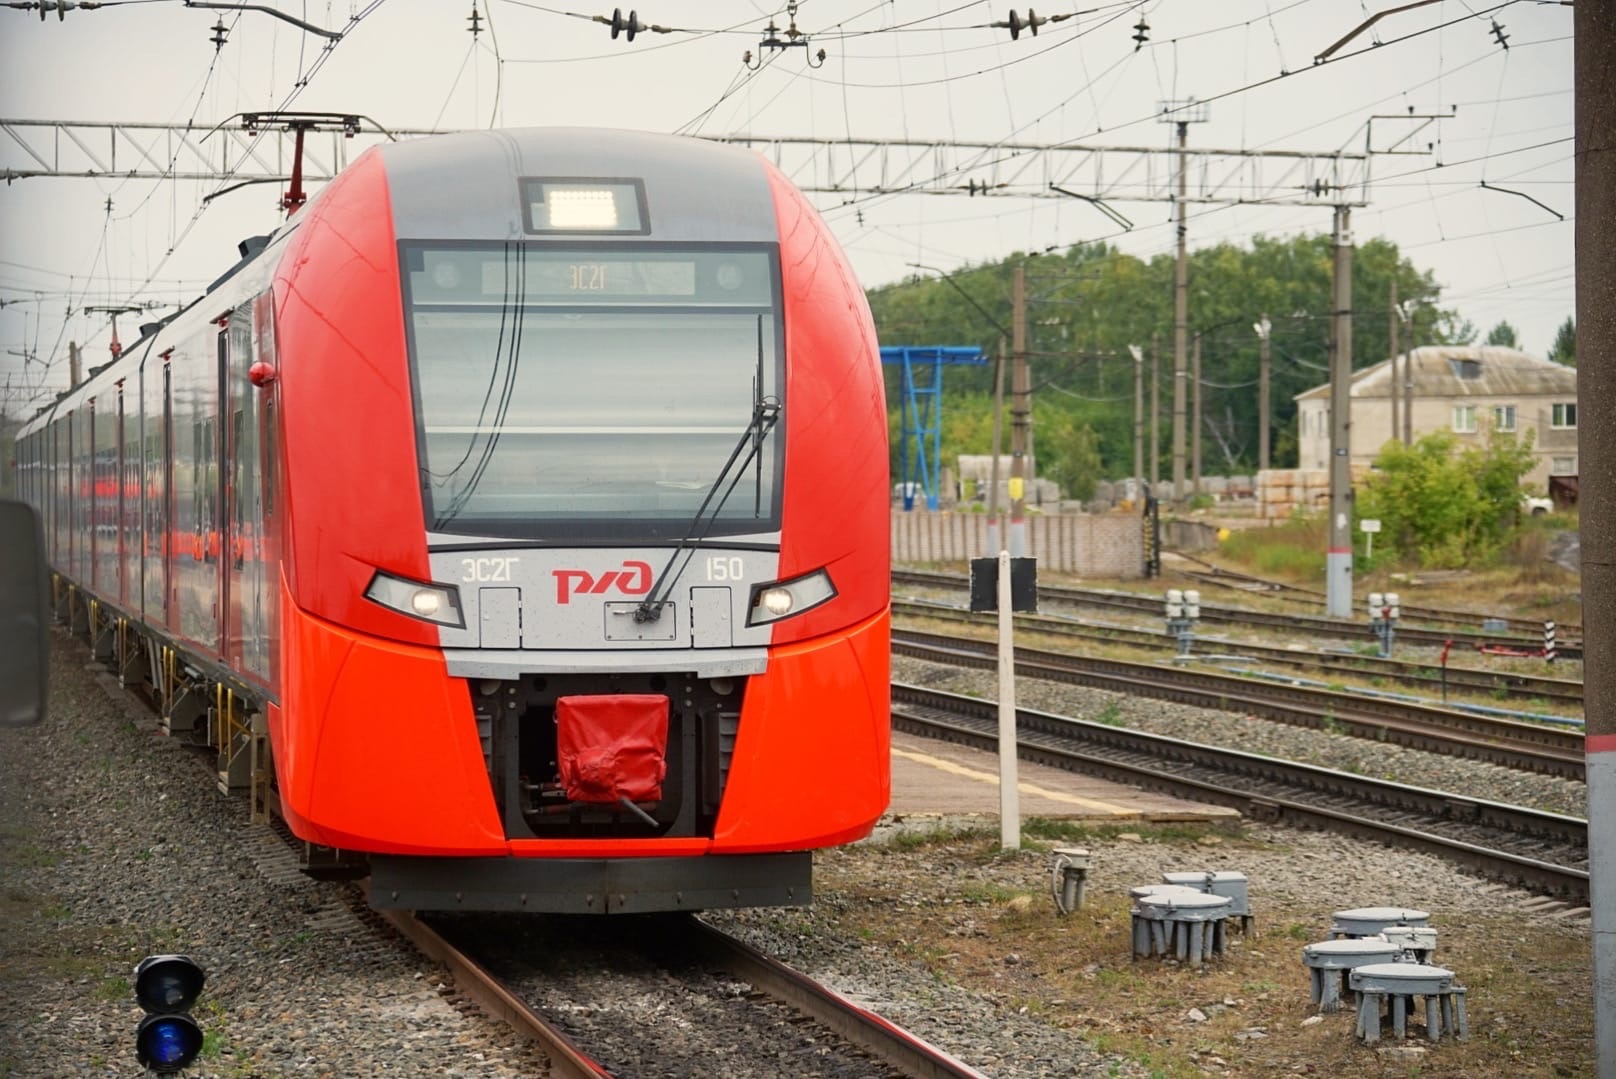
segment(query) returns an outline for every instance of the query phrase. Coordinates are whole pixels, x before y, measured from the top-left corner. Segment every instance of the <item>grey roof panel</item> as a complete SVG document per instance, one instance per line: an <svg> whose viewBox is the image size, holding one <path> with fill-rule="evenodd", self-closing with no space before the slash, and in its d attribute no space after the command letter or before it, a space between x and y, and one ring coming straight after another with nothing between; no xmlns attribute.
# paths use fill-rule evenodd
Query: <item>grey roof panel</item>
<svg viewBox="0 0 1616 1079"><path fill-rule="evenodd" d="M380 147L385 163L397 237L412 240L486 240L549 239L556 242L778 242L774 205L762 159L752 151L696 139L642 132L581 128L531 128L433 136ZM525 234L520 177L635 178L644 182L651 235L541 236Z"/></svg>
<svg viewBox="0 0 1616 1079"><path fill-rule="evenodd" d="M1509 348L1494 346L1442 346L1419 347L1410 351L1407 371L1400 362L1398 375L1412 375L1415 397L1426 399L1464 397L1555 397L1575 399L1577 388L1577 369ZM1354 398L1390 397L1390 360L1354 371L1351 393ZM1479 378L1459 378L1453 361L1470 360L1479 363ZM1329 383L1294 396L1298 400L1328 397Z"/></svg>

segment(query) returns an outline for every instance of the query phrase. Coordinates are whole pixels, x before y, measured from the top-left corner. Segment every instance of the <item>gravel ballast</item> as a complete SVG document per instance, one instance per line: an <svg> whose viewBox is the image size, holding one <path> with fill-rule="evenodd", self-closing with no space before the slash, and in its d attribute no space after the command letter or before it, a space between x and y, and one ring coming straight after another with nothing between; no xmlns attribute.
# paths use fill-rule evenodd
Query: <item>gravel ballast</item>
<svg viewBox="0 0 1616 1079"><path fill-rule="evenodd" d="M189 1074L211 1076L514 1076L543 1074L543 1060L500 1024L457 1002L435 966L353 913L350 887L305 879L278 836L248 822L246 798L219 794L206 755L157 734L153 718L91 663L82 644L54 636L51 715L38 729L0 731L0 845L5 923L0 1021L0 1076L134 1075L133 1032L139 1016L128 982L143 954L189 953L208 969L209 982L196 1015L211 1035L208 1054ZM716 912L707 916L994 1076L1147 1074L1135 1061L1098 1047L1091 1031L1062 1019L1072 1001L1031 1007L1020 989L1036 962L1011 951L979 978L967 947L988 924L1017 926L1031 894L1040 912L1048 894L1048 854L1035 848L978 863L946 847L896 842L909 824L883 828L876 839L817 857L816 905L808 910ZM1330 909L1391 903L1423 906L1442 925L1524 902L1437 861L1325 835L1252 825L1237 860L1251 878L1259 916L1284 904L1315 910L1326 925ZM1236 725L1281 738L1312 733L1174 705L1104 695L1084 704L1084 690L1027 683L1020 690L1024 705L1069 714L1114 703L1127 721L1201 723L1207 740L1223 740ZM1112 897L1198 855L1126 838L1097 841L1089 894ZM878 923L894 910L923 916L902 947L886 936ZM904 669L895 677L945 687L955 671ZM1301 941L1275 940L1287 976L1305 977L1293 955ZM1412 778L1399 750L1391 750L1406 781L1454 789L1459 780ZM1183 1012L1178 1000L1134 1002L1167 1018ZM1586 936L1586 927L1571 920L1555 931ZM1230 865L1232 853L1207 847L1204 855ZM1454 761L1490 777L1506 770ZM1498 799L1524 797L1490 786Z"/></svg>

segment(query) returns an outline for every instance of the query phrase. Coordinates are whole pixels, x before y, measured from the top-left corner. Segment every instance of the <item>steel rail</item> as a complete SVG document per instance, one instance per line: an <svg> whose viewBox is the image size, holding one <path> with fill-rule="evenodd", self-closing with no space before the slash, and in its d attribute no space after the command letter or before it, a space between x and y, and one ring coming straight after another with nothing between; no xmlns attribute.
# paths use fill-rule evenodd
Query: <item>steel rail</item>
<svg viewBox="0 0 1616 1079"><path fill-rule="evenodd" d="M797 1010L904 1075L918 1079L981 1079L982 1073L838 993L693 916L689 921L694 937L716 963L751 984L757 990Z"/></svg>
<svg viewBox="0 0 1616 1079"><path fill-rule="evenodd" d="M1551 701L1580 708L1583 702L1582 682L1461 666L1438 667L1429 662L1413 662L1382 657L1326 651L1312 651L1197 636L1197 644L1217 652L1216 656L1199 655L1207 663L1236 657L1342 675L1385 676L1410 685L1468 690L1526 700ZM1164 631L1107 624L1082 623L1065 616L1018 614L1013 617L1017 630L1160 649L1176 649L1176 638ZM891 605L894 615L943 620L992 627L995 616L970 612L962 607L938 602L893 598Z"/></svg>
<svg viewBox="0 0 1616 1079"><path fill-rule="evenodd" d="M873 1012L691 914L671 915L658 922L657 945L664 949L676 939L708 967L726 970L761 994L788 1007L910 1079L985 1079L982 1073ZM450 968L456 987L494 1016L540 1042L557 1074L569 1077L601 1077L613 1074L586 1055L579 1046L501 984L497 978L434 929L405 911L372 911L400 931L425 954Z"/></svg>
<svg viewBox="0 0 1616 1079"><path fill-rule="evenodd" d="M456 990L468 996L489 1014L507 1023L523 1035L539 1043L550 1060L551 1074L567 1079L600 1079L612 1074L585 1054L568 1036L504 987L497 978L410 912L378 909L377 913L427 956L447 967L454 978Z"/></svg>
<svg viewBox="0 0 1616 1079"><path fill-rule="evenodd" d="M1192 555L1180 553L1179 557L1198 563L1204 569L1188 570L1174 568L1173 572L1205 584L1254 594L1260 592L1298 595L1320 603L1325 601L1327 594L1323 591L1226 569ZM1405 616L1429 622L1448 623L1463 626L1487 616L1470 611L1422 606L1403 603L1401 607ZM1511 630L1529 634L1542 629L1542 621L1506 616L1501 619ZM1573 623L1560 623L1558 628L1569 636L1581 638L1581 626Z"/></svg>
<svg viewBox="0 0 1616 1079"><path fill-rule="evenodd" d="M1463 756L1513 768L1581 780L1585 778L1586 761L1581 736L1548 726L1514 722L1396 701L1272 683L1200 671L1115 660L1080 657L1017 648L1015 666L1018 674L1264 717L1315 729L1333 728L1355 736L1450 755ZM900 630L893 632L893 651L941 663L986 668L997 665L996 644Z"/></svg>
<svg viewBox="0 0 1616 1079"><path fill-rule="evenodd" d="M1378 780L1337 771L1026 709L1016 710L1018 758L1237 809L1249 817L1324 829L1432 853L1471 867L1487 875L1584 903L1588 902L1587 822L1578 818ZM997 703L893 683L893 721L896 728L993 752L997 746ZM1478 841L1478 835L1503 833L1525 850L1504 850ZM1539 857L1545 847L1555 848L1570 865Z"/></svg>
<svg viewBox="0 0 1616 1079"><path fill-rule="evenodd" d="M1201 621L1262 626L1294 633L1301 631L1315 637L1360 640L1368 638L1368 624L1317 615L1252 611L1201 603L1200 610ZM1542 637L1524 637L1478 631L1426 628L1399 623L1396 632L1399 641L1439 646L1449 642L1477 648L1486 644L1518 649L1526 653L1542 648ZM1163 600L1153 595L1062 586L1041 585L1037 591L1041 600L1079 605L1106 606L1161 615ZM893 582L926 587L966 589L966 578L960 575L924 572L904 569L892 571ZM1581 642L1567 642L1559 647L1558 654L1565 659L1581 659Z"/></svg>

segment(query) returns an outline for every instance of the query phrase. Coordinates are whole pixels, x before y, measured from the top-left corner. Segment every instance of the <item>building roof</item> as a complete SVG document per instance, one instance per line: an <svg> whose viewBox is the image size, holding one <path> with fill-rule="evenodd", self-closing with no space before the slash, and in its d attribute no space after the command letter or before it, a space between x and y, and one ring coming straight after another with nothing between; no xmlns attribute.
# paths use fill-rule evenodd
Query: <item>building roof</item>
<svg viewBox="0 0 1616 1079"><path fill-rule="evenodd" d="M1418 347L1405 354L1410 358L1405 371L1400 363L1398 374L1413 380L1415 398L1502 397L1539 397L1576 398L1578 370L1510 348L1498 346L1441 346ZM1391 394L1391 363L1389 359L1353 372L1350 394L1354 398L1389 398ZM1296 401L1329 397L1329 382L1294 396Z"/></svg>

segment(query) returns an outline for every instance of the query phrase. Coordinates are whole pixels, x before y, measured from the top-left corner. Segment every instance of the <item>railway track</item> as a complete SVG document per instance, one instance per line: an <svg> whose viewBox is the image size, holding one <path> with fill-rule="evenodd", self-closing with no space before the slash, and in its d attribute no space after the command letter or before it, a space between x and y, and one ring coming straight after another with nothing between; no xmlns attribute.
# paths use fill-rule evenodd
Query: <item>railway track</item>
<svg viewBox="0 0 1616 1079"><path fill-rule="evenodd" d="M1019 758L1237 809L1249 817L1332 831L1435 854L1492 878L1582 904L1589 902L1586 820L1372 779L1362 776L1019 708L1015 717ZM895 728L993 751L997 749L997 702L893 684L893 720Z"/></svg>
<svg viewBox="0 0 1616 1079"><path fill-rule="evenodd" d="M1261 627L1317 638L1363 641L1370 638L1366 623L1295 612L1278 613L1219 606L1202 602L1200 608L1201 621ZM1450 643L1468 649L1497 648L1524 655L1538 653L1544 644L1540 625L1536 636L1411 625L1406 617L1396 628L1397 640L1406 644L1442 646ZM1160 596L1065 586L1039 585L1040 602L1115 609L1161 617L1164 603ZM963 575L903 569L891 572L894 584L965 591L969 585ZM1581 659L1581 641L1560 644L1557 655L1565 659Z"/></svg>
<svg viewBox="0 0 1616 1079"><path fill-rule="evenodd" d="M1322 605L1328 598L1324 591L1229 570L1180 551L1177 557L1199 564L1203 569L1189 570L1175 567L1173 572L1207 586L1234 590L1249 594L1262 594L1294 596L1316 605ZM1473 612L1404 604L1400 605L1405 617L1436 625L1447 625L1464 628L1487 616ZM1529 637L1541 634L1543 621L1510 617L1501 617L1509 632ZM1580 639L1583 633L1580 625L1565 623L1557 627L1570 638Z"/></svg>
<svg viewBox="0 0 1616 1079"><path fill-rule="evenodd" d="M439 915L428 921L407 912L377 912L422 951L451 970L455 989L539 1044L552 1062L551 1074L572 1079L644 1074L769 1075L811 1070L821 1074L879 1074L919 1079L980 1078L981 1073L797 971L689 915L581 919L486 915Z"/></svg>
<svg viewBox="0 0 1616 1079"><path fill-rule="evenodd" d="M1197 652L1205 661L1244 659L1331 675L1388 679L1421 692L1469 691L1503 700L1550 703L1580 709L1584 700L1580 681L1457 666L1441 667L1433 664L1330 651L1309 651L1197 636ZM1015 615L1015 627L1022 631L1171 651L1177 648L1176 638L1164 632L1110 624L1081 623L1067 617L1045 615ZM891 604L895 616L936 619L991 627L996 625L996 615L977 614L955 605L895 598Z"/></svg>
<svg viewBox="0 0 1616 1079"><path fill-rule="evenodd" d="M1266 682L1207 671L1016 648L1017 674L1253 715L1307 727L1330 730L1427 751L1471 758L1509 767L1580 780L1585 779L1585 751L1581 734L1538 724L1511 721L1397 700ZM997 665L997 644L900 629L893 632L894 652L945 664L988 668Z"/></svg>

